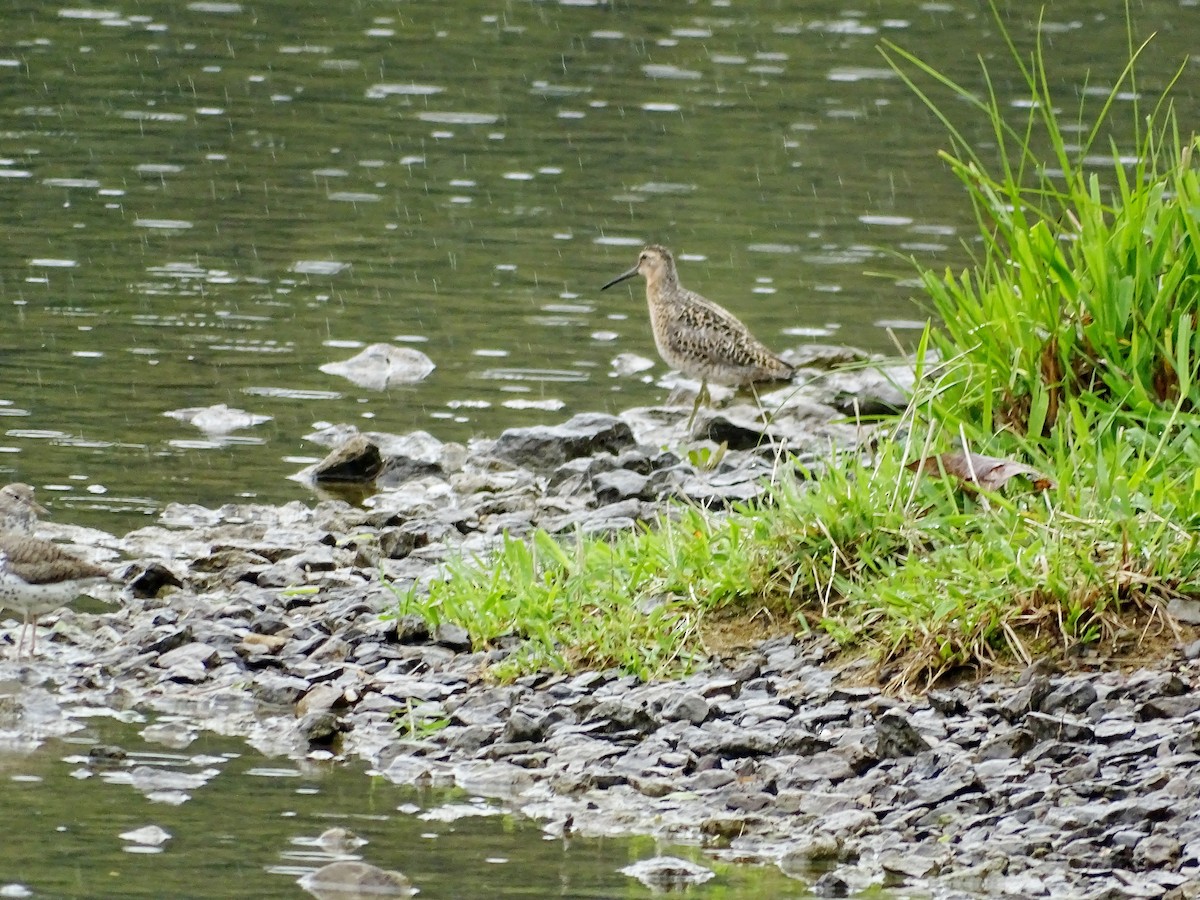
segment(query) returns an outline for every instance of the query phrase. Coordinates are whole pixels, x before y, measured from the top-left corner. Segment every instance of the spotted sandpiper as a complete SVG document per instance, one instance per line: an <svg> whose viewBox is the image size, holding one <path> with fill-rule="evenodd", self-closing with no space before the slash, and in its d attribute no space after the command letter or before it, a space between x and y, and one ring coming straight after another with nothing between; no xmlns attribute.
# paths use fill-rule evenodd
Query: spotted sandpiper
<svg viewBox="0 0 1200 900"><path fill-rule="evenodd" d="M36 528L39 515L44 515L47 511L34 500L34 490L30 485L15 481L0 488L0 533L9 533L32 534Z"/></svg>
<svg viewBox="0 0 1200 900"><path fill-rule="evenodd" d="M680 283L672 253L661 245L649 245L642 250L634 267L605 284L601 291L640 274L646 279L646 293L655 345L664 361L690 377L700 379L701 387L688 422L689 431L699 406L708 398L708 382L739 388L753 388L756 384L790 380L795 368L762 344L739 319L719 305L686 288Z"/></svg>
<svg viewBox="0 0 1200 900"><path fill-rule="evenodd" d="M87 587L108 579L108 570L76 556L57 544L29 535L8 533L0 535L0 606L23 614L23 624L17 647L17 658L20 658L26 632L31 624L30 657L35 654L37 621L39 615L61 607L83 593Z"/></svg>

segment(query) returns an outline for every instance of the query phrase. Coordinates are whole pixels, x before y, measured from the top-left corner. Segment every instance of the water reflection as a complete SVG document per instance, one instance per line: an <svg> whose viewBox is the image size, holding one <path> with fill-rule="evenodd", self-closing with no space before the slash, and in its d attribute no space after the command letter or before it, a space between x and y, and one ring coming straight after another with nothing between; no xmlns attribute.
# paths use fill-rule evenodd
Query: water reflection
<svg viewBox="0 0 1200 900"><path fill-rule="evenodd" d="M629 863L671 853L717 874L706 886L688 893L694 898L806 898L804 886L772 868L732 867L716 863L692 849L658 848L649 840L564 839L488 801L459 792L420 792L366 776L357 765L342 765L329 756L294 761L264 758L238 741L200 731L178 716L148 722L138 713L38 703L34 687L24 699L26 742L4 741L0 751L0 802L8 813L9 831L0 846L3 896L250 897L274 898L379 896L384 887L403 897L409 884L428 897L557 897L578 900L603 896L650 897L654 892L633 880L662 870L647 864L625 875Z"/></svg>
<svg viewBox="0 0 1200 900"><path fill-rule="evenodd" d="M979 83L975 53L1004 54L976 7L929 3L901 10L796 10L774 3L619 8L599 3L496 5L479 1L388 9L361 3L332 13L316 0L266 0L253 4L143 0L134 10L49 7L23 0L7 16L8 46L0 67L15 88L0 98L0 202L9 250L0 261L0 417L21 427L0 430L0 478L74 487L51 503L65 514L115 531L140 524L85 492L91 485L115 496L221 504L237 493L276 502L301 497L288 460L314 451L301 440L313 423L370 421L381 432L430 428L447 441L593 409L614 409L663 399L657 380L613 363L624 354L658 363L640 295L600 298L596 288L633 247L665 241L690 260L694 288L732 308L768 344L828 338L891 353L893 322L919 319L907 253L931 265L961 265L972 222L959 188L935 159L945 140L874 50L881 37L893 38L968 84ZM1065 1L1054 4L1051 66L1069 85L1111 84L1126 44L1121 9ZM350 387L321 368L341 358L336 348L418 342L439 368L416 387ZM223 404L272 418L249 442L182 439L166 412ZM1144 59L1145 84L1164 81L1191 49L1185 30L1165 27ZM1153 3L1136 9L1140 33L1174 21L1178 4ZM998 74L997 89L1012 92L1011 78Z"/></svg>

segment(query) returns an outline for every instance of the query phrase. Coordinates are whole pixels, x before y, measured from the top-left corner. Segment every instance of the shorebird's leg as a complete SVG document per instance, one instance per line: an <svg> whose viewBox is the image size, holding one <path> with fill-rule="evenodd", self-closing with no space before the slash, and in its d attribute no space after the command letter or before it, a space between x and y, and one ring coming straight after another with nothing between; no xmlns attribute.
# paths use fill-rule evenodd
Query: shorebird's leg
<svg viewBox="0 0 1200 900"><path fill-rule="evenodd" d="M701 386L698 392L686 426L686 431L690 434L698 411L702 403L706 403L711 401L711 396L708 389L706 379L702 379Z"/></svg>
<svg viewBox="0 0 1200 900"><path fill-rule="evenodd" d="M30 638L30 659L33 659L36 654L36 642L37 620L37 615L34 614L29 617L31 627Z"/></svg>
<svg viewBox="0 0 1200 900"><path fill-rule="evenodd" d="M765 427L769 427L773 421L775 413L767 411L763 404L755 383L750 383L749 388L762 418Z"/></svg>

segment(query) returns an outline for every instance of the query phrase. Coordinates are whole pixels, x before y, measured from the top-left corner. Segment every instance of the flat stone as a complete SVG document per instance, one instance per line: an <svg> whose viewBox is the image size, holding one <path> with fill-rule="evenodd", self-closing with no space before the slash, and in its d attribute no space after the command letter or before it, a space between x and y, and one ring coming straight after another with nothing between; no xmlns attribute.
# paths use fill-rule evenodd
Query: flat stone
<svg viewBox="0 0 1200 900"><path fill-rule="evenodd" d="M1097 699L1097 691L1091 682L1085 679L1078 679L1061 684L1044 697L1039 705L1039 709L1042 713L1053 714L1058 712L1081 713L1088 709Z"/></svg>
<svg viewBox="0 0 1200 900"><path fill-rule="evenodd" d="M1024 724L1038 740L1056 740L1070 742L1091 741L1094 733L1091 724L1081 720L1063 715L1051 715L1039 712L1031 712L1024 717Z"/></svg>
<svg viewBox="0 0 1200 900"><path fill-rule="evenodd" d="M456 623L450 622L441 622L434 630L432 636L433 641L439 645L457 652L465 652L470 650L472 646L470 635L466 628Z"/></svg>
<svg viewBox="0 0 1200 900"><path fill-rule="evenodd" d="M878 819L874 813L861 809L848 809L832 813L818 823L821 830L832 834L855 835L874 828L878 826Z"/></svg>
<svg viewBox="0 0 1200 900"><path fill-rule="evenodd" d="M594 413L582 413L557 426L538 426L508 429L501 434L491 448L491 456L536 471L551 471L571 459L605 452L615 454L636 444L630 426L616 416Z"/></svg>
<svg viewBox="0 0 1200 900"><path fill-rule="evenodd" d="M1200 693L1192 693L1175 696L1163 696L1149 699L1138 708L1137 715L1138 719L1143 720L1170 718L1181 718L1189 715L1200 709Z"/></svg>
<svg viewBox="0 0 1200 900"><path fill-rule="evenodd" d="M692 692L674 693L662 703L659 714L664 721L687 721L695 725L700 725L706 720L709 714L709 703L704 697L697 693Z"/></svg>
<svg viewBox="0 0 1200 900"><path fill-rule="evenodd" d="M882 758L896 758L910 756L929 750L931 745L916 729L907 715L898 710L889 710L876 721L875 728L877 741L876 752Z"/></svg>
<svg viewBox="0 0 1200 900"><path fill-rule="evenodd" d="M606 505L630 498L641 499L647 483L647 476L624 469L617 469L596 476L591 483L598 505Z"/></svg>

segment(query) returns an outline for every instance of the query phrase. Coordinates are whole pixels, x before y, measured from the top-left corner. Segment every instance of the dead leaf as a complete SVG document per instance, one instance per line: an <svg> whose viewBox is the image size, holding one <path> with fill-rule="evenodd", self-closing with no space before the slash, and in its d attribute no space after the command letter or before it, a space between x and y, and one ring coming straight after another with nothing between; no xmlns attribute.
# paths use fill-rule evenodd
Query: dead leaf
<svg viewBox="0 0 1200 900"><path fill-rule="evenodd" d="M1000 491L1013 477L1026 477L1036 489L1044 491L1055 488L1055 482L1050 477L1030 466L1019 462L980 454L953 451L907 463L908 470L940 477L944 474L956 478L965 485L977 486L992 491Z"/></svg>

